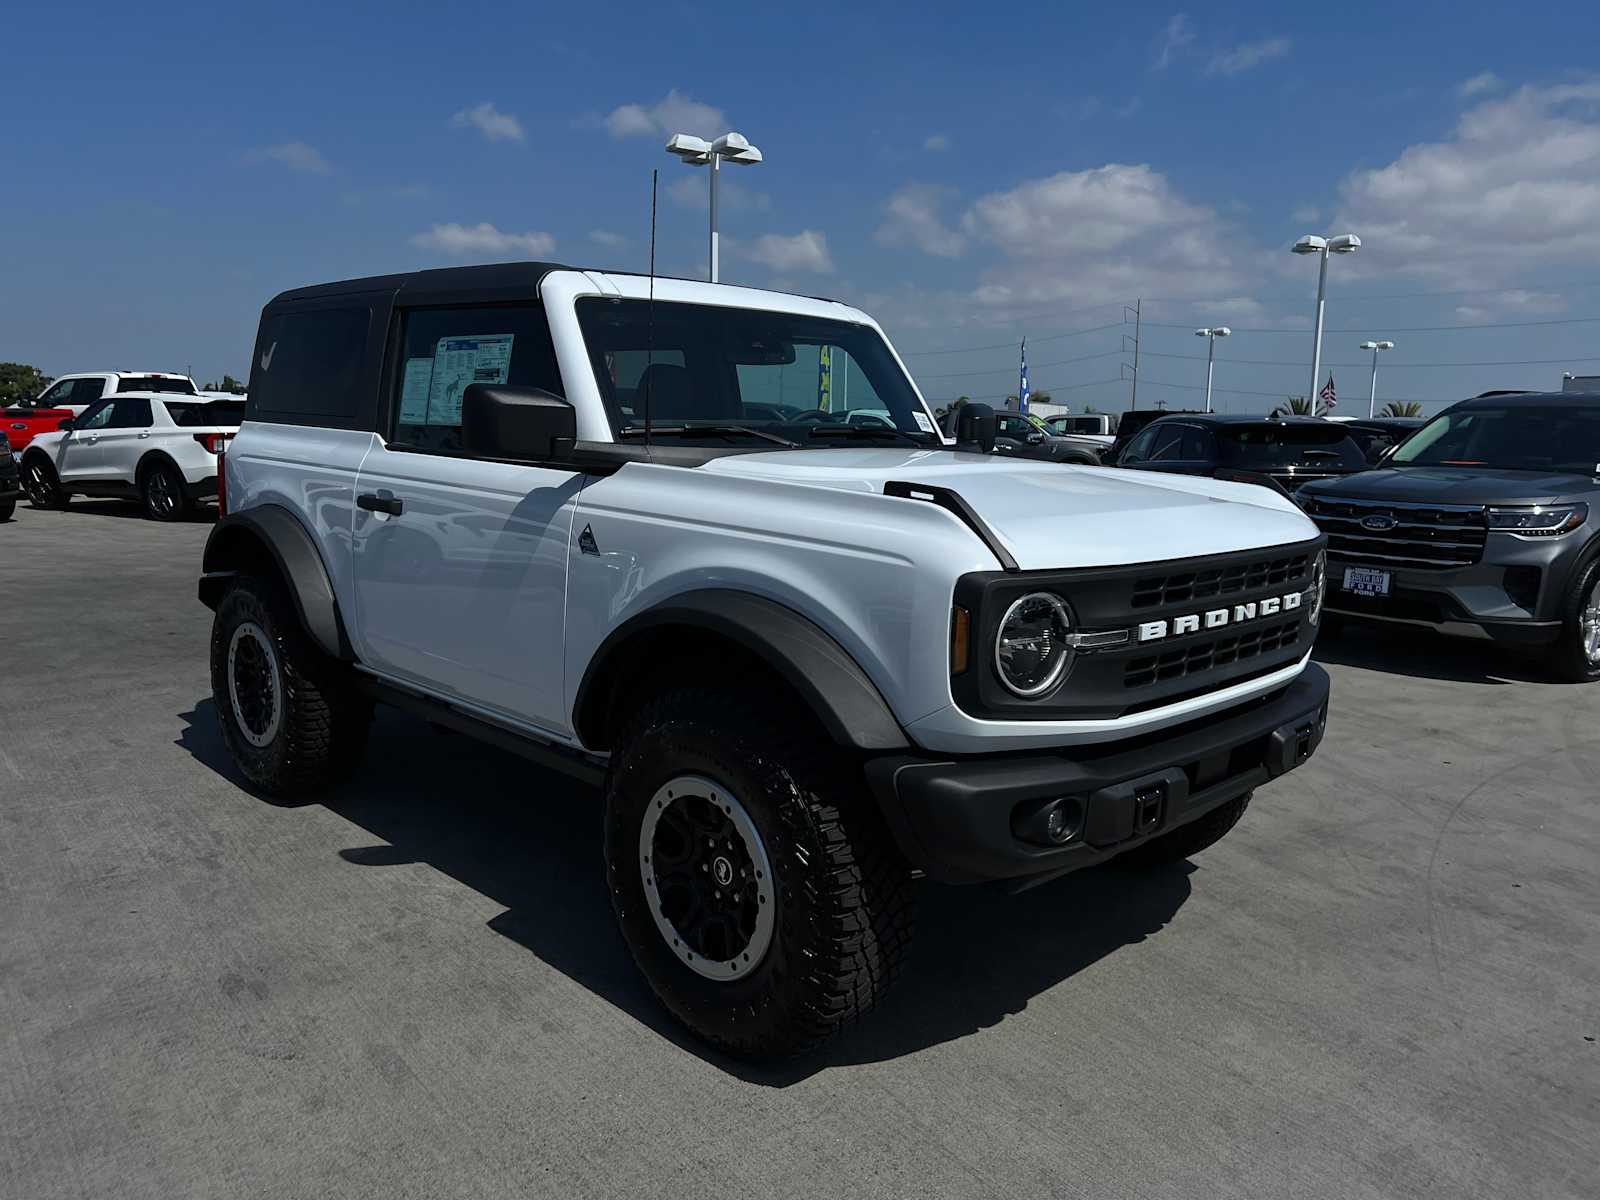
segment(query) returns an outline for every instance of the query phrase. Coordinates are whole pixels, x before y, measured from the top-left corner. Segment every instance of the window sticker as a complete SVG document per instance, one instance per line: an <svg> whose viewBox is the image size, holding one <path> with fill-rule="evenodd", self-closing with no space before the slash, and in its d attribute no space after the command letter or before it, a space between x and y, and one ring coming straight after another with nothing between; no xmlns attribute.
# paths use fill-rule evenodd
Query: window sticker
<svg viewBox="0 0 1600 1200"><path fill-rule="evenodd" d="M912 414L917 424L922 431L926 433L934 433L934 426L932 422L925 412L920 409L915 409Z"/></svg>
<svg viewBox="0 0 1600 1200"><path fill-rule="evenodd" d="M404 369L399 422L403 424L426 424L429 398L434 366L433 358L419 358L407 359Z"/></svg>
<svg viewBox="0 0 1600 1200"><path fill-rule="evenodd" d="M436 347L427 402L426 425L460 426L464 391L472 383L503 383L507 381L515 334L440 338Z"/></svg>

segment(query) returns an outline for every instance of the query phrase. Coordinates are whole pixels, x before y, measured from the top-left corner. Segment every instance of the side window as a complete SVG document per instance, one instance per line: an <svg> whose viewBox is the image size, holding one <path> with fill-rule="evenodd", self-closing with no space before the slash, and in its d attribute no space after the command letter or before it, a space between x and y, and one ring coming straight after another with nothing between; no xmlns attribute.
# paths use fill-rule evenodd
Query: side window
<svg viewBox="0 0 1600 1200"><path fill-rule="evenodd" d="M44 408L70 404L72 391L77 380L59 381L50 387L37 399L36 407Z"/></svg>
<svg viewBox="0 0 1600 1200"><path fill-rule="evenodd" d="M1149 455L1149 462L1170 462L1179 460L1181 456L1183 437L1183 426L1158 426L1155 430L1155 436Z"/></svg>
<svg viewBox="0 0 1600 1200"><path fill-rule="evenodd" d="M100 399L104 393L107 382L101 378L85 378L74 381L71 399L67 402L73 405L89 405Z"/></svg>
<svg viewBox="0 0 1600 1200"><path fill-rule="evenodd" d="M1147 461L1157 432L1153 427L1140 433L1133 438L1124 449L1121 460L1124 463L1137 463Z"/></svg>
<svg viewBox="0 0 1600 1200"><path fill-rule="evenodd" d="M346 424L363 410L363 369L367 355L371 310L364 307L295 310L264 317L259 333L248 398L253 414L290 423L298 416L313 418L308 424L321 424L320 418Z"/></svg>
<svg viewBox="0 0 1600 1200"><path fill-rule="evenodd" d="M149 428L153 422L150 400L146 398L127 397L118 399L111 405L111 417L105 427L125 429L129 428L140 429Z"/></svg>
<svg viewBox="0 0 1600 1200"><path fill-rule="evenodd" d="M74 422L74 430L93 429L99 429L108 426L113 416L114 404L110 401L103 401L91 407Z"/></svg>
<svg viewBox="0 0 1600 1200"><path fill-rule="evenodd" d="M392 412L392 441L420 449L461 451L462 410L465 388L474 383L496 383L538 388L560 395L564 393L543 309L536 304L441 308L421 308L404 312L400 331L401 351ZM641 369L626 363L636 378Z"/></svg>
<svg viewBox="0 0 1600 1200"><path fill-rule="evenodd" d="M1205 430L1195 426L1183 426L1180 454L1181 458L1186 461L1207 462L1215 460L1216 456L1212 438Z"/></svg>

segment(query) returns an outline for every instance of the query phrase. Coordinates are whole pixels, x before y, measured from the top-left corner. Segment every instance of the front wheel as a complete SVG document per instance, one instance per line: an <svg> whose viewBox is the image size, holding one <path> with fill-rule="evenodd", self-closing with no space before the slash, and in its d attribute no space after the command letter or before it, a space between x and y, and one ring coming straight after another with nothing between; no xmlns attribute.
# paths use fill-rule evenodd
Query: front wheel
<svg viewBox="0 0 1600 1200"><path fill-rule="evenodd" d="M776 1058L807 1051L868 1013L901 970L913 929L911 877L851 765L817 733L778 733L805 725L767 705L755 694L684 688L666 692L641 708L614 754L606 787L605 858L615 914L637 965L664 1006L695 1035L740 1058Z"/></svg>
<svg viewBox="0 0 1600 1200"><path fill-rule="evenodd" d="M300 627L288 598L274 580L242 576L233 583L216 609L210 648L213 700L220 720L224 742L248 781L266 794L294 798L315 793L342 779L359 759L366 743L372 704L354 688L344 665L320 653Z"/></svg>
<svg viewBox="0 0 1600 1200"><path fill-rule="evenodd" d="M1570 588L1562 608L1562 627L1557 640L1548 653L1548 662L1553 672L1561 678L1573 682L1592 682L1600 679L1600 559L1596 559L1580 572Z"/></svg>
<svg viewBox="0 0 1600 1200"><path fill-rule="evenodd" d="M34 456L24 461L22 468L22 481L24 490L32 507L37 509L56 510L67 508L69 495L61 489L54 469L45 458Z"/></svg>
<svg viewBox="0 0 1600 1200"><path fill-rule="evenodd" d="M154 520L168 522L180 520L187 516L191 506L185 482L180 472L170 464L158 462L145 471L142 482L141 495L147 516Z"/></svg>

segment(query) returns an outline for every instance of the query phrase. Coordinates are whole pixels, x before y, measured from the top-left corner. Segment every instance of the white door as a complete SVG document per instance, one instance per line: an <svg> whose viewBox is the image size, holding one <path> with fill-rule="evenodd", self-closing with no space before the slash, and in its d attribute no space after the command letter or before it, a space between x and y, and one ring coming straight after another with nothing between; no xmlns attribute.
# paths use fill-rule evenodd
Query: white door
<svg viewBox="0 0 1600 1200"><path fill-rule="evenodd" d="M571 731L564 704L564 624L567 563L581 475L564 469L486 461L467 456L462 449L461 412L464 389L474 381L562 389L541 305L529 301L471 308L417 308L399 311L397 370L380 419L379 438L359 467L352 541L356 601L352 639L364 664L562 736Z"/></svg>
<svg viewBox="0 0 1600 1200"><path fill-rule="evenodd" d="M65 434L57 448L56 469L58 476L63 483L78 482L99 478L102 473L103 454L100 445L105 426L111 421L114 409L114 400L108 398L97 402L73 421L74 428Z"/></svg>
<svg viewBox="0 0 1600 1200"><path fill-rule="evenodd" d="M154 417L151 400L136 396L120 396L114 399L111 418L98 435L101 460L99 471L105 478L133 483L138 461L152 445Z"/></svg>

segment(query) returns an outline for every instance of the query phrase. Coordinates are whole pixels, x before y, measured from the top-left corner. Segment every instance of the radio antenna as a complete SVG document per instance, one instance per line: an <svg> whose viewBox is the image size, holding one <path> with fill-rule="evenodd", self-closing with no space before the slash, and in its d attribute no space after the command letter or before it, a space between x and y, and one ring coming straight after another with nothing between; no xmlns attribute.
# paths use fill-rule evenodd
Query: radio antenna
<svg viewBox="0 0 1600 1200"><path fill-rule="evenodd" d="M651 396L655 381L651 371L653 364L653 302L655 263L658 170L652 169L649 267L649 287L647 307L647 365L645 371L646 384L644 402L644 444L648 451L651 420L650 416Z"/></svg>

